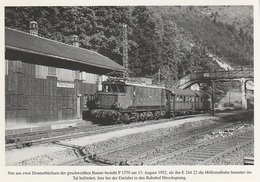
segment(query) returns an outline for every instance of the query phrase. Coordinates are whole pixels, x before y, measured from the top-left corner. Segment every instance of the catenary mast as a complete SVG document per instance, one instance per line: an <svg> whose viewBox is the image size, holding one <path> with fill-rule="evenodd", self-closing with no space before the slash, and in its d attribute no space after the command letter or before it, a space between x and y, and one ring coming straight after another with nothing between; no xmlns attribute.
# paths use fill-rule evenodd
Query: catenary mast
<svg viewBox="0 0 260 182"><path fill-rule="evenodd" d="M126 68L127 72L124 73L124 78L127 78L128 76L128 46L127 31L127 26L125 23L123 26L123 67Z"/></svg>

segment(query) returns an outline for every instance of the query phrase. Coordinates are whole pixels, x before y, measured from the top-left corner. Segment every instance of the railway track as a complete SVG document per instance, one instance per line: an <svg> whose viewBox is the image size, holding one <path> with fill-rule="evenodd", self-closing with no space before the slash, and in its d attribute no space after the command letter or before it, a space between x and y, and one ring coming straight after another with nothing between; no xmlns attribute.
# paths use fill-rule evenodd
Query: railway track
<svg viewBox="0 0 260 182"><path fill-rule="evenodd" d="M104 133L118 130L119 129L123 129L130 128L139 127L147 125L161 123L174 121L175 120L187 118L194 117L194 115L190 115L186 116L180 116L175 118L167 119L155 120L151 120L147 122L132 123L128 125L121 124L117 125L100 126L98 125L86 125L79 127L72 127L60 129L50 130L35 132L25 133L13 135L9 135L5 137L6 142L5 149L9 150L17 148L29 147L41 144L54 142L55 141L68 140L66 139L78 138L91 135Z"/></svg>
<svg viewBox="0 0 260 182"><path fill-rule="evenodd" d="M81 130L82 131L91 129L96 127L98 126L90 125L83 125L85 126L77 127L70 127L66 128L58 129L47 130L30 132L17 134L10 134L5 136L5 143L8 144L16 143L18 141L23 142L40 139L45 138L49 138L57 136L64 135L64 133L68 133L72 134L73 133L77 133Z"/></svg>
<svg viewBox="0 0 260 182"><path fill-rule="evenodd" d="M115 131L120 129L124 129L144 126L153 124L169 122L176 120L194 117L195 115L186 115L184 116L179 116L174 118L166 119L155 120L151 120L144 122L134 122L130 124L126 125L110 125L106 126L90 125L86 125L78 127L72 127L60 129L48 130L36 132L25 133L13 135L7 135L5 138L6 142L5 147L6 150L12 150L10 149L29 147L41 144L48 143L55 141L68 140L66 139L78 138L91 135ZM222 120L233 121L240 119L245 117L239 114L231 116L225 116L221 118ZM247 117L251 117L254 113L249 112ZM204 114L199 114L202 115Z"/></svg>
<svg viewBox="0 0 260 182"><path fill-rule="evenodd" d="M211 133L217 129L229 128L236 124L233 123L217 123L204 126L206 125L195 128L192 128L176 135L175 134L171 135L156 137L138 141L106 151L96 154L87 155L89 154L83 155L83 156L61 164L59 165L151 165L153 160L158 161L162 160L162 161L172 155L175 155L176 152L184 152L192 147L199 146L202 144L196 144L196 141L198 141L206 134Z"/></svg>
<svg viewBox="0 0 260 182"><path fill-rule="evenodd" d="M178 150L174 152L154 158L145 162L144 164L147 165L202 165L213 164L210 162L225 155L228 153L235 151L241 147L243 147L252 143L253 143L253 133L252 131L247 133L238 134L224 138L214 140L206 143L193 146L187 147L181 150Z"/></svg>
<svg viewBox="0 0 260 182"><path fill-rule="evenodd" d="M44 133L43 135L41 134L35 134L35 136L26 137L22 137L22 139L18 138L17 137L15 143L10 143L5 145L5 149L8 150L14 149L17 148L29 147L41 144L70 139L74 138L78 138L86 136L93 135L99 133L103 133L111 131L111 129L118 129L116 128L111 126L109 127L89 126L91 127L86 127L79 129L75 129L78 131L72 130L72 131L68 129L62 131L62 133L54 131L50 131L50 134Z"/></svg>

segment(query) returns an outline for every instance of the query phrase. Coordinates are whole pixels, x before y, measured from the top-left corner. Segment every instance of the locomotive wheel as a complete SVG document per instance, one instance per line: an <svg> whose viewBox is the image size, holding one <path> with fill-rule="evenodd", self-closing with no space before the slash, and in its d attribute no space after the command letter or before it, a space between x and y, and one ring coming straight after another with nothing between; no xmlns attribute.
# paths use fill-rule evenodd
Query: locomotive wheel
<svg viewBox="0 0 260 182"><path fill-rule="evenodd" d="M122 121L123 123L128 124L129 122L129 115L126 113L122 115Z"/></svg>
<svg viewBox="0 0 260 182"><path fill-rule="evenodd" d="M160 111L155 111L154 116L155 119L159 119L160 117Z"/></svg>
<svg viewBox="0 0 260 182"><path fill-rule="evenodd" d="M113 121L116 122L119 120L119 116L117 114L113 114L112 117Z"/></svg>
<svg viewBox="0 0 260 182"><path fill-rule="evenodd" d="M113 114L112 118L115 123L117 124L121 124L122 123L121 118L121 114L119 113L115 114Z"/></svg>
<svg viewBox="0 0 260 182"><path fill-rule="evenodd" d="M153 112L149 112L149 119L152 120L154 119L154 116Z"/></svg>
<svg viewBox="0 0 260 182"><path fill-rule="evenodd" d="M122 124L122 121L120 120L115 123L117 124Z"/></svg>
<svg viewBox="0 0 260 182"><path fill-rule="evenodd" d="M147 112L146 115L146 119L149 120L151 119L151 112Z"/></svg>
<svg viewBox="0 0 260 182"><path fill-rule="evenodd" d="M139 119L140 121L144 121L144 117L143 113L140 113L139 115Z"/></svg>
<svg viewBox="0 0 260 182"><path fill-rule="evenodd" d="M135 120L138 121L140 120L140 117L139 113L135 113Z"/></svg>
<svg viewBox="0 0 260 182"><path fill-rule="evenodd" d="M147 117L147 113L145 112L143 112L143 121L147 120L148 118Z"/></svg>

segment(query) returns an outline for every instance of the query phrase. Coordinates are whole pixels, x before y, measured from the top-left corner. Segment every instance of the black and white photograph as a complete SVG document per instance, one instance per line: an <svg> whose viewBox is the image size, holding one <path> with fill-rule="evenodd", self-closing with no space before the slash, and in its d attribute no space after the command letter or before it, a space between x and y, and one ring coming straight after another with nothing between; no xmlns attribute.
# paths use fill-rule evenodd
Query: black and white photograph
<svg viewBox="0 0 260 182"><path fill-rule="evenodd" d="M3 6L4 61L1 65L3 72L4 87L2 97L4 128L3 156L6 181L16 180L20 178L28 181L37 179L53 181L127 181L182 181L213 180L229 176L237 181L257 181L256 169L260 166L254 162L259 158L256 151L256 128L254 108L255 85L254 72L256 50L256 5L251 1L247 4L239 4L205 4L117 5L43 5L24 6L11 4Z"/></svg>

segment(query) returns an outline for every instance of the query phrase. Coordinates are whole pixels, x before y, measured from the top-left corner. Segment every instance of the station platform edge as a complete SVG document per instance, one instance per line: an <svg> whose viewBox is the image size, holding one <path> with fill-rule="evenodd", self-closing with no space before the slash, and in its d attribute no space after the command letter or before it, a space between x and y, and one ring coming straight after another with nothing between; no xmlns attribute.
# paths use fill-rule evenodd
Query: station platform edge
<svg viewBox="0 0 260 182"><path fill-rule="evenodd" d="M89 124L90 122L85 120L77 119L75 120L56 121L52 122L43 122L27 124L26 123L22 124L20 124L10 125L6 124L5 129L5 136L17 134L32 132L43 131L55 129L60 129L70 127L75 127Z"/></svg>

